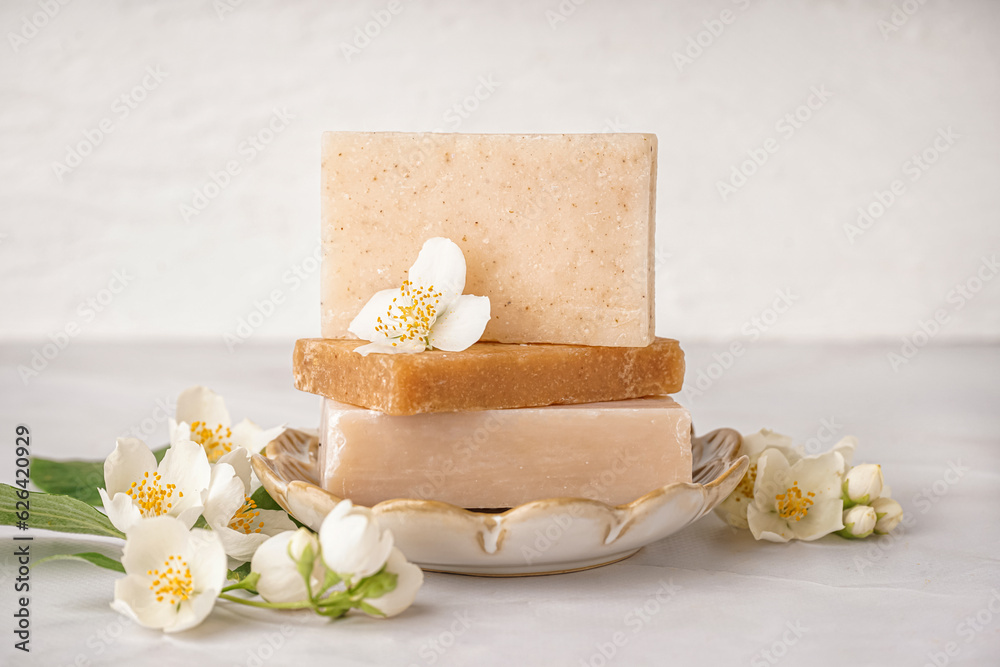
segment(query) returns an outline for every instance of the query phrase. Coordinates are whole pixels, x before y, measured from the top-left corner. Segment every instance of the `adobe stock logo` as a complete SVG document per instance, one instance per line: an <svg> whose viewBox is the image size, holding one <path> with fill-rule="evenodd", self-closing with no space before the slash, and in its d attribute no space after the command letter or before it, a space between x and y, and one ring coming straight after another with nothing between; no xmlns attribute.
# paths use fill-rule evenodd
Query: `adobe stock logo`
<svg viewBox="0 0 1000 667"><path fill-rule="evenodd" d="M727 180L718 180L715 185L723 203L745 186L748 182L780 149L782 140L790 140L819 110L823 108L833 95L824 85L810 86L809 93L800 105L784 115L774 123L774 129L781 138L769 137L758 146L746 150L747 158L732 166Z"/></svg>
<svg viewBox="0 0 1000 667"><path fill-rule="evenodd" d="M21 24L18 32L9 31L7 37L12 49L16 53L31 40L38 35L40 30L61 13L64 6L72 0L38 0L37 4L39 11L21 17Z"/></svg>
<svg viewBox="0 0 1000 667"><path fill-rule="evenodd" d="M843 230L849 243L853 244L879 221L908 191L906 181L902 178L894 178L884 190L875 190L867 204L857 208L856 221L843 224ZM944 154L951 150L961 135L957 134L951 126L937 128L934 138L920 151L913 154L901 164L900 171L909 183L915 183L921 179Z"/></svg>
<svg viewBox="0 0 1000 667"><path fill-rule="evenodd" d="M60 182L82 164L87 157L93 153L118 126L118 124L126 120L167 77L168 73L164 71L158 66L146 66L143 78L134 86L114 99L109 108L113 115L102 118L95 127L88 127L81 132L82 139L65 147L65 155L62 161L54 161L51 166L54 174Z"/></svg>
<svg viewBox="0 0 1000 667"><path fill-rule="evenodd" d="M47 369L50 364L71 344L72 340L81 334L88 324L97 319L98 315L108 309L112 303L132 282L134 278L125 267L114 271L105 286L79 303L76 310L77 317L69 320L59 329L48 334L48 341L31 350L30 359L27 364L21 364L16 368L25 387Z"/></svg>
<svg viewBox="0 0 1000 667"><path fill-rule="evenodd" d="M673 52L672 57L678 72L683 73L684 69L690 66L721 38L727 27L736 22L739 14L730 9L722 9L717 16L702 21L703 29L692 35L687 37L685 47L681 50ZM752 0L732 0L741 12L749 8Z"/></svg>
<svg viewBox="0 0 1000 667"><path fill-rule="evenodd" d="M371 19L362 25L355 25L353 38L351 42L340 42L339 47L347 63L351 63L354 58L361 55L364 50L376 39L381 35L384 29L388 28L396 16L404 10L404 6L400 0L390 0L383 9L375 10L370 13Z"/></svg>
<svg viewBox="0 0 1000 667"><path fill-rule="evenodd" d="M947 307L943 306L935 309L928 318L918 320L917 327L909 334L901 338L901 344L898 351L889 352L886 357L888 363L893 372L898 372L900 368L908 364L945 328L951 323L955 315L964 308L1000 273L1000 263L997 259L997 253L990 256L983 256L975 270L963 280L955 284L945 297Z"/></svg>
<svg viewBox="0 0 1000 667"><path fill-rule="evenodd" d="M238 145L236 154L217 170L210 170L205 180L198 186L192 189L191 199L178 203L179 214L185 223L189 223L198 216L233 183L246 167L267 149L275 139L287 129L296 116L284 108L275 107L267 123L258 130L249 135Z"/></svg>

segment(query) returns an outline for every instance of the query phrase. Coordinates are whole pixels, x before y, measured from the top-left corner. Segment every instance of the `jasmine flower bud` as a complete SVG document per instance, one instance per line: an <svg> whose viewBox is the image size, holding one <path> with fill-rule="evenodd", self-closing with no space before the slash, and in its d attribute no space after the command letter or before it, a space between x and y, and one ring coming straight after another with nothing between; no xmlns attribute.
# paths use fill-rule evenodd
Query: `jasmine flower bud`
<svg viewBox="0 0 1000 667"><path fill-rule="evenodd" d="M887 534L897 527L902 519L903 511L901 505L896 501L890 498L885 497L874 500L871 505L876 513L877 522L873 531L878 534Z"/></svg>
<svg viewBox="0 0 1000 667"><path fill-rule="evenodd" d="M843 497L845 509L855 505L866 505L881 495L883 484L883 476L880 466L875 464L864 464L853 467L847 474L843 484Z"/></svg>
<svg viewBox="0 0 1000 667"><path fill-rule="evenodd" d="M845 527L837 533L841 536L850 539L862 539L872 534L877 522L877 518L875 510L871 506L863 505L856 505L843 512L842 521Z"/></svg>

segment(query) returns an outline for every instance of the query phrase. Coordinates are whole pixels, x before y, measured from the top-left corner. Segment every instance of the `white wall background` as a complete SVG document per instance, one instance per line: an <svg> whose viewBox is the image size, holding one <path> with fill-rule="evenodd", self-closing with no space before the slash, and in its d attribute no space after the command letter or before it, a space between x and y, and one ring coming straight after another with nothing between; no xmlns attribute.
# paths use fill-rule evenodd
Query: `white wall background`
<svg viewBox="0 0 1000 667"><path fill-rule="evenodd" d="M0 91L0 338L40 342L74 324L81 339L203 337L220 341L276 290L282 300L253 332L257 340L318 334L318 273L309 271L318 236L318 147L321 130L457 130L467 132L596 132L617 129L659 134L658 333L686 339L746 339L761 316L772 339L900 339L940 311L944 314L937 341L1000 338L1000 282L984 260L1000 250L1000 3L932 0L787 2L730 0L667 2L408 2L350 62L343 50L389 1L347 3L210 0L141 3L76 0L48 19L38 13L57 0L5 0L1 8ZM723 199L717 184L770 137L779 148L737 192ZM881 218L851 243L844 228L897 178L904 189ZM190 222L179 211L231 159L241 170ZM57 176L55 164L105 120L112 130L71 172ZM275 108L294 117L252 161L241 143L267 126ZM957 137L918 178L904 164L949 128ZM806 101L815 86L832 94L793 134L776 123ZM160 84L148 77L133 110L118 99L142 84L148 67L166 73ZM780 289L795 295L792 308L776 318L767 309ZM707 45L679 67L676 57L698 38ZM124 271L128 285L115 296L106 290L116 271ZM483 79L498 83L482 101L471 99ZM970 300L950 291L969 280ZM467 119L450 109L468 99Z"/></svg>

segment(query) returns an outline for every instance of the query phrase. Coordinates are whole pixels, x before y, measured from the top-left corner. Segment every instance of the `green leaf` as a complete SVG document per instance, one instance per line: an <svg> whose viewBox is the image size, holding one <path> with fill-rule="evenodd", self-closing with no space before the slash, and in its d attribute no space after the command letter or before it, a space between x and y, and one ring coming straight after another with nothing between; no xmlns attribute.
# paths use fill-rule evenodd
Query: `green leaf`
<svg viewBox="0 0 1000 667"><path fill-rule="evenodd" d="M257 595L256 585L260 577L259 573L251 571L251 563L247 562L236 568L227 572L227 580L235 582L223 588L223 592L237 590L245 590Z"/></svg>
<svg viewBox="0 0 1000 667"><path fill-rule="evenodd" d="M336 593L325 599L315 608L317 614L333 618L338 618L344 616L354 605L344 592Z"/></svg>
<svg viewBox="0 0 1000 667"><path fill-rule="evenodd" d="M371 615L385 617L385 615L382 611L371 605L363 601L357 604L357 608Z"/></svg>
<svg viewBox="0 0 1000 667"><path fill-rule="evenodd" d="M73 497L92 506L103 504L97 489L104 486L103 462L73 460L69 461L58 461L34 457L31 460L30 477L35 486L45 492Z"/></svg>
<svg viewBox="0 0 1000 667"><path fill-rule="evenodd" d="M0 525L17 525L23 521L29 528L42 529L60 532L125 538L124 534L113 526L108 518L91 506L77 499L64 495L56 495L29 491L27 502L29 506L26 511L15 503L22 502L18 497L18 490L8 484L0 484Z"/></svg>
<svg viewBox="0 0 1000 667"><path fill-rule="evenodd" d="M125 569L119 560L94 552L85 552L74 554L59 554L50 556L37 561L34 566L50 561L65 560L82 560L103 568L125 574Z"/></svg>
<svg viewBox="0 0 1000 667"><path fill-rule="evenodd" d="M324 579L318 590L314 594L314 599L321 600L327 596L327 592L334 586L338 584L342 581L341 577L335 572L324 567Z"/></svg>
<svg viewBox="0 0 1000 667"><path fill-rule="evenodd" d="M863 539L871 535L872 531L864 534L856 535L852 533L854 523L847 523L844 529L836 531L836 534L846 539Z"/></svg>
<svg viewBox="0 0 1000 667"><path fill-rule="evenodd" d="M69 496L93 506L98 506L102 504L98 489L104 487L104 461L70 460L54 460L37 457L32 457L30 471L31 482L45 493ZM153 451L158 462L162 459L168 448L163 447Z"/></svg>
<svg viewBox="0 0 1000 667"><path fill-rule="evenodd" d="M383 568L381 571L362 580L357 584L351 588L352 597L358 598L371 599L377 598L395 589L397 584L398 575L388 571Z"/></svg>
<svg viewBox="0 0 1000 667"><path fill-rule="evenodd" d="M300 557L296 562L298 572L305 582L308 591L311 586L311 577L315 562L316 555L311 544L307 544ZM291 557L291 548L292 544L290 541L289 546L289 557Z"/></svg>
<svg viewBox="0 0 1000 667"><path fill-rule="evenodd" d="M285 511L268 493L262 485L251 495L251 499L256 503L258 509L270 510ZM299 529L305 525L286 512L289 517Z"/></svg>
<svg viewBox="0 0 1000 667"><path fill-rule="evenodd" d="M339 574L338 574L332 570L326 569L322 586L323 591L327 590L340 583L342 579Z"/></svg>
<svg viewBox="0 0 1000 667"><path fill-rule="evenodd" d="M240 582L250 575L251 571L251 562L246 562L237 568L232 570L228 570L227 579L233 581Z"/></svg>

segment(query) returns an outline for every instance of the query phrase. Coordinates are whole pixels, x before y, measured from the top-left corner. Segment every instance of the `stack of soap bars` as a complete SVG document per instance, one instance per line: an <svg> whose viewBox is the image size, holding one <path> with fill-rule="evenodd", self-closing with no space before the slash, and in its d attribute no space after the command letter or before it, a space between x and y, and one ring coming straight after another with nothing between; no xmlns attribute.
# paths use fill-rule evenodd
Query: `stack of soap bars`
<svg viewBox="0 0 1000 667"><path fill-rule="evenodd" d="M685 356L675 340L654 337L654 259L656 137L648 134L549 135L487 135L330 132L324 135L322 149L322 338L298 340L293 356L296 388L325 397L320 431L321 481L326 490L363 506L398 498L433 499L472 509L506 508L545 498L585 497L615 505L626 503L668 483L692 481L690 413L668 396L682 389ZM462 250L467 262L466 293L490 297L491 317L480 342L461 352L430 350L413 354L357 354L354 349L367 343L348 334L348 325L375 292L399 287L424 242L431 237L450 237Z"/></svg>

